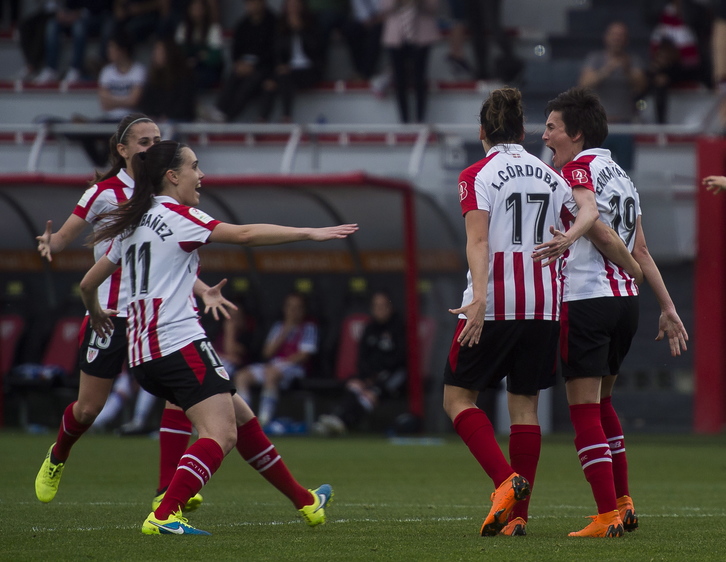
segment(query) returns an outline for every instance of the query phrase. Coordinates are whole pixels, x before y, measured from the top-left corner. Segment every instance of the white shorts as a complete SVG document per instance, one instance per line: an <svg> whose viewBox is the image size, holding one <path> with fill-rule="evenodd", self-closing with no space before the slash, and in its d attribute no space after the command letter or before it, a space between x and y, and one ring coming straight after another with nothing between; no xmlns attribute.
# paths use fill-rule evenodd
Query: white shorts
<svg viewBox="0 0 726 562"><path fill-rule="evenodd" d="M280 383L280 388L284 390L290 387L291 383L298 378L302 378L305 374L305 368L299 365L290 363L282 359L273 359L267 363L258 363L252 364L247 367L252 374L256 382L261 385L264 381L264 373L267 365L274 365L280 369L282 373L282 377Z"/></svg>

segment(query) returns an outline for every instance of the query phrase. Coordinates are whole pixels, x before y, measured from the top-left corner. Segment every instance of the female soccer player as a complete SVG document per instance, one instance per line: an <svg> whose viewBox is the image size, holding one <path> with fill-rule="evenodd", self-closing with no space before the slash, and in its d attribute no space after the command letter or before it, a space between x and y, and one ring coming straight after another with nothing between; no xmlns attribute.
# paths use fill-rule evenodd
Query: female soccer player
<svg viewBox="0 0 726 562"><path fill-rule="evenodd" d="M618 537L638 527L638 519L629 490L627 461L623 431L612 401L613 387L638 326L638 289L630 275L614 265L599 252L599 234L594 228L587 238L571 247L562 269L564 283L562 304L561 361L571 419L575 433L575 444L584 474L592 490L598 513L586 527L568 535L576 537ZM640 266L661 307L657 341L667 336L672 356L680 355L686 348L688 335L656 265L648 250L642 225L638 192L630 178L602 145L608 134L607 115L599 99L593 92L583 88L572 88L548 102L546 110L547 119L543 140L553 153L553 162L575 191L592 190L595 194L600 215L599 226L603 221L613 226ZM551 244L556 244L556 237L538 248L538 257L553 256Z"/></svg>
<svg viewBox="0 0 726 562"><path fill-rule="evenodd" d="M50 448L36 478L35 487L37 498L43 502L51 502L56 495L64 467L73 445L91 426L106 402L115 379L126 363L126 292L119 286L120 272L100 287L100 297L106 307L120 310L120 314L113 320L116 329L106 338L99 338L85 321L81 329L83 336L79 351L80 379L78 399L65 409L56 441ZM45 233L37 238L39 253L52 262L52 254L60 252L90 225L96 230L104 224L103 214L117 208L118 204L128 200L134 190L134 176L130 164L133 156L146 150L160 140L159 127L144 114L134 113L122 119L110 141L112 167L104 174L96 173L95 184L85 191L73 212L58 232L52 233L52 222L48 221ZM158 503L170 481L180 457L187 447L192 428L191 423L178 407L168 404L162 416L160 432L160 470L159 485L154 502ZM219 313L226 315L225 307L233 305L222 297L220 290L224 281L212 289L198 279L194 291L203 299L207 312L211 310L216 320ZM97 261L106 252L109 242L95 246L94 256ZM199 495L186 508L192 509L198 506L202 499Z"/></svg>
<svg viewBox="0 0 726 562"><path fill-rule="evenodd" d="M480 112L480 137L487 157L461 172L459 179L459 195L467 233L468 284L461 307L450 311L459 317L444 374L444 408L455 429L494 484L493 504L481 528L481 535L525 535L526 504L509 523L508 519L516 503L529 496L542 444L536 406L539 390L553 385L557 346L560 290L555 262L544 267L531 258L534 248L545 240L547 224L554 233L554 224L568 228L562 245L571 244L590 229L597 219L594 194L588 190L573 191L558 173L524 150L520 143L524 136L523 108L520 92L512 87L492 91ZM490 419L475 405L479 392L497 383L507 376L508 405L512 422L509 448L511 465L505 458L497 442ZM623 246L618 253L633 266L634 262Z"/></svg>
<svg viewBox="0 0 726 562"><path fill-rule="evenodd" d="M143 534L209 534L191 526L181 513L181 508L198 492L219 467L225 455L236 446L241 455L265 477L285 492L310 526L325 522L325 507L333 493L327 483L314 490L306 490L294 479L265 435L252 411L235 392L229 376L198 321L191 297L199 262L197 248L211 242L245 245L271 245L303 240L321 241L346 237L357 230L357 225L344 225L326 228L295 228L264 224L236 225L219 222L197 208L203 174L193 151L185 145L172 141L163 141L132 158L137 187L129 201L108 215L108 222L94 234L96 244L114 239L108 253L98 261L81 282L81 292L97 335L103 337L112 331L114 310L103 308L98 299L98 289L123 261L121 286L128 292L128 342L129 362L134 374L145 389L180 406L198 430L199 437L184 454L161 503L143 522Z"/></svg>

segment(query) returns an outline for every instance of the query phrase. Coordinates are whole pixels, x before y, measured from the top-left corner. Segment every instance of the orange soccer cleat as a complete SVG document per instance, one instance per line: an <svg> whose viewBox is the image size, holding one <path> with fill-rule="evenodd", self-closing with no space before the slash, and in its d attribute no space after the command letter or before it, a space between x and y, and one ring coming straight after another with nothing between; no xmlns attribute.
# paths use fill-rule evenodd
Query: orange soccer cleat
<svg viewBox="0 0 726 562"><path fill-rule="evenodd" d="M625 495L617 499L617 506L623 525L625 531L632 532L638 528L639 522L637 514L634 508L633 502L630 496Z"/></svg>
<svg viewBox="0 0 726 562"><path fill-rule="evenodd" d="M611 511L593 516L589 516L593 521L580 531L572 532L567 536L576 537L605 537L609 538L622 537L624 533L623 524L618 510Z"/></svg>
<svg viewBox="0 0 726 562"><path fill-rule="evenodd" d="M483 523L480 532L481 536L495 536L506 524L509 516L516 502L522 500L530 494L530 486L528 480L516 473L512 473L495 491L491 496L492 508Z"/></svg>
<svg viewBox="0 0 726 562"><path fill-rule="evenodd" d="M500 535L513 536L526 536L526 527L527 523L522 517L518 517L513 519L505 526L501 530L499 533Z"/></svg>

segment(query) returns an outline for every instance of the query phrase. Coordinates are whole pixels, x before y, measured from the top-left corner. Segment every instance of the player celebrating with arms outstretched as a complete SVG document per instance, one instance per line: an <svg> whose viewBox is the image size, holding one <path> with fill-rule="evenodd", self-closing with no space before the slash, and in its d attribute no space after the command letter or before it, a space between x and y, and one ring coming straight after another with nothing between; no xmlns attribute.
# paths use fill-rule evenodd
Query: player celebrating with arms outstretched
<svg viewBox="0 0 726 562"><path fill-rule="evenodd" d="M35 488L37 498L44 503L52 501L56 495L67 460L73 446L91 426L107 401L116 377L126 365L126 293L120 285L120 272L116 272L99 289L99 297L106 308L119 309L120 313L113 319L115 330L105 338L99 338L85 320L81 328L81 342L79 350L80 376L78 398L65 409L56 440L50 448L36 477ZM103 174L97 173L94 184L85 191L72 213L57 232L52 232L52 223L48 221L45 233L38 237L38 252L51 262L53 253L61 252L90 225L96 231L104 225L104 213L115 210L120 204L128 200L134 190L134 173L130 165L133 156L146 150L161 140L159 129L152 119L141 113L133 113L121 120L110 140L111 168ZM160 452L159 486L152 504L158 505L193 432L191 423L179 408L168 403L162 415L159 440ZM207 312L211 310L215 318L220 314L227 315L225 307L235 306L220 295L225 281L211 288L198 279L195 284L195 293L203 299ZM94 257L97 261L104 255L110 243L105 242L94 247ZM201 496L196 496L184 508L189 510L194 509L202 502Z"/></svg>
<svg viewBox="0 0 726 562"><path fill-rule="evenodd" d="M264 433L252 411L236 393L229 377L200 324L192 300L192 290L199 265L198 247L213 242L254 246L279 244L303 240L321 241L344 238L358 230L356 224L322 228L295 228L264 224L234 225L217 221L197 208L203 174L193 151L185 145L165 140L132 159L137 182L134 193L127 203L108 215L108 222L94 234L96 243L114 239L110 250L86 275L81 283L81 291L95 330L102 335L112 328L112 311L102 308L97 297L97 289L123 262L121 283L128 293L128 342L129 362L133 373L145 389L181 407L199 432L199 438L186 451L158 508L149 514L142 527L143 534L209 534L191 526L181 514L181 507L201 489L219 467L225 455L236 446L241 456L287 495L310 526L325 522L325 507L333 493L327 483L312 492L297 483Z"/></svg>

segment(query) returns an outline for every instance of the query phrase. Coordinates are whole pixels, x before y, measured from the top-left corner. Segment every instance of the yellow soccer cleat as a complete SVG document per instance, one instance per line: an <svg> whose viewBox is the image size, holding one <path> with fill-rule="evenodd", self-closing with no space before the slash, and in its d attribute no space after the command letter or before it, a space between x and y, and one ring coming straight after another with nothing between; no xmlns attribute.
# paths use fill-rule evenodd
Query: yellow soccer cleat
<svg viewBox="0 0 726 562"><path fill-rule="evenodd" d="M190 498L182 509L183 512L187 513L195 510L203 503L203 498L201 494L198 493ZM154 511L158 508L162 501L165 495L166 491L165 489L164 491L154 497L152 501L152 510Z"/></svg>
<svg viewBox="0 0 726 562"><path fill-rule="evenodd" d="M165 520L158 519L152 511L142 525L142 533L146 535L164 535L168 534L177 535L211 535L207 532L196 528L190 525L187 519L182 516L182 512L179 511L171 515Z"/></svg>
<svg viewBox="0 0 726 562"><path fill-rule="evenodd" d="M315 499L314 503L303 507L298 510L303 518L309 526L313 527L319 525L324 524L326 520L325 508L328 504L332 503L332 499L334 494L331 485L324 484L315 490L309 490L312 495Z"/></svg>
<svg viewBox="0 0 726 562"><path fill-rule="evenodd" d="M51 453L55 444L55 442L49 449L44 461L36 477L35 484L36 497L42 502L47 503L53 500L58 490L62 474L64 467L64 463L53 464L51 460Z"/></svg>

